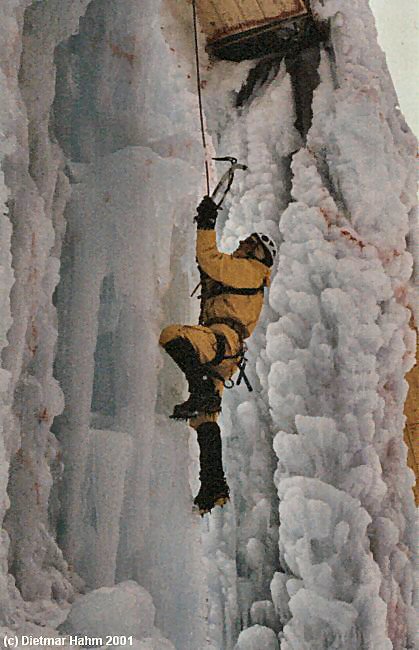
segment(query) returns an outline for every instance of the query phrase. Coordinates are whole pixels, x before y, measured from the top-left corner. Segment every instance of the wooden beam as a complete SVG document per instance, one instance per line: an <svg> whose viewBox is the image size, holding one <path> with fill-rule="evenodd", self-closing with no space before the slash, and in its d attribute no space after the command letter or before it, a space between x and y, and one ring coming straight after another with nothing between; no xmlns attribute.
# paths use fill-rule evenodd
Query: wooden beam
<svg viewBox="0 0 419 650"><path fill-rule="evenodd" d="M242 33L275 22L307 14L307 10L304 0L197 0L197 9L200 23L209 43L215 42L223 37Z"/></svg>

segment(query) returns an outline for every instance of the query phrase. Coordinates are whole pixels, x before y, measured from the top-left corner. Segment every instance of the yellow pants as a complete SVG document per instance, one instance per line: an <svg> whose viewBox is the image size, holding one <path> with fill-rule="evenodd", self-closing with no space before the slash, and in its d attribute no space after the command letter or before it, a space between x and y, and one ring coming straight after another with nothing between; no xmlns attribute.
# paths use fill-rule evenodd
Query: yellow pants
<svg viewBox="0 0 419 650"><path fill-rule="evenodd" d="M232 356L237 355L240 351L242 346L239 335L227 325L219 324L215 324L209 327L197 325L193 326L174 324L164 328L160 335L159 344L163 347L168 343L176 338L180 337L184 338L190 342L194 348L199 358L200 362L204 364L210 362L215 358L217 349L217 342L215 334L220 334L224 336L226 343L225 356ZM230 380L237 369L237 358L223 360L220 364L213 366L214 371L222 377L224 381ZM196 429L202 422L217 421L218 413L208 414L202 413L189 421L189 425ZM221 395L225 385L221 379L215 378L214 383L217 391Z"/></svg>

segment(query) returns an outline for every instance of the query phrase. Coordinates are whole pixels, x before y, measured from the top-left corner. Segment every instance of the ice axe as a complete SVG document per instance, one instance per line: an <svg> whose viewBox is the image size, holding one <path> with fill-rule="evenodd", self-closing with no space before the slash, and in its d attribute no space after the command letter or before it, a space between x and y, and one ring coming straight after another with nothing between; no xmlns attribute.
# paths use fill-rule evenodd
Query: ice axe
<svg viewBox="0 0 419 650"><path fill-rule="evenodd" d="M214 161L228 162L230 163L230 167L222 176L217 185L212 193L211 197L218 209L222 209L221 206L226 196L230 189L234 179L234 174L237 169L246 170L249 168L245 165L238 163L237 158L229 156L221 157L213 158ZM218 197L222 197L219 200Z"/></svg>

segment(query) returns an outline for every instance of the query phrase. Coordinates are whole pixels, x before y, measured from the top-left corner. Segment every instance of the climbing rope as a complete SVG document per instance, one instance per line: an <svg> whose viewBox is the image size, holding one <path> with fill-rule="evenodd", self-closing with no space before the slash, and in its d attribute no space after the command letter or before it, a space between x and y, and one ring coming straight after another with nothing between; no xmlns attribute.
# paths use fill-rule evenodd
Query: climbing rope
<svg viewBox="0 0 419 650"><path fill-rule="evenodd" d="M202 99L200 70L199 53L196 6L196 0L192 0L193 18L194 27L195 49L196 71L197 85L199 105L200 122L205 161L205 166L207 190L208 197L210 193L209 170L207 156L207 148L204 125Z"/></svg>
<svg viewBox="0 0 419 650"><path fill-rule="evenodd" d="M200 72L199 46L198 39L197 13L196 8L196 0L192 0L195 52L196 76L199 108L200 124L204 154L205 169L206 177L207 195L210 196L210 185L209 174L208 155L203 115L202 86ZM234 179L234 173L236 169L246 170L247 166L239 164L236 158L227 155L227 157L213 158L213 160L230 162L231 167L222 177L211 196L216 203L218 208L221 208L221 205L230 189ZM216 201L216 195L221 192L221 198Z"/></svg>

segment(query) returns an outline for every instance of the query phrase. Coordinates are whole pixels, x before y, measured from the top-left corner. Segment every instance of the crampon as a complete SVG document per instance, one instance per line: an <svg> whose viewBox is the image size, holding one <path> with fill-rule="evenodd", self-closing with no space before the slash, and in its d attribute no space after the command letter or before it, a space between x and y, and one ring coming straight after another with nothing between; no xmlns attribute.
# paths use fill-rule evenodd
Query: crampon
<svg viewBox="0 0 419 650"><path fill-rule="evenodd" d="M229 495L229 491L228 486L227 488L219 492L213 496L202 496L200 492L194 501L194 511L198 511L202 518L206 514L211 512L213 508L217 506L224 507L230 499Z"/></svg>

